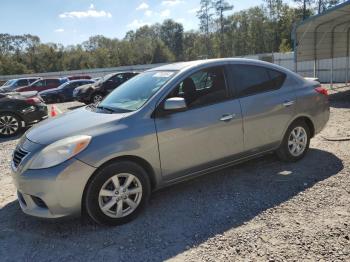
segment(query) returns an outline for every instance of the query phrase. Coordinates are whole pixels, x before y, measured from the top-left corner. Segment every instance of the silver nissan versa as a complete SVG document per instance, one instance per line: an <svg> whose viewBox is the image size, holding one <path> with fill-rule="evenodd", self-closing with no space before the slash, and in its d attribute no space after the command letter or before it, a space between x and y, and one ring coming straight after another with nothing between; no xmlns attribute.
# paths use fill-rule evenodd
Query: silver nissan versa
<svg viewBox="0 0 350 262"><path fill-rule="evenodd" d="M107 96L100 104L87 106L43 122L25 134L14 151L12 165L14 182L18 190L18 199L23 212L37 217L54 218L77 214L83 210L99 224L114 225L125 223L136 217L144 207L153 190L203 174L267 153L275 152L281 160L293 162L303 158L309 147L310 139L324 127L329 118L329 106L326 89L322 88L318 82L311 82L284 68L265 62L241 59L216 59L172 64L149 70L124 83Z"/></svg>

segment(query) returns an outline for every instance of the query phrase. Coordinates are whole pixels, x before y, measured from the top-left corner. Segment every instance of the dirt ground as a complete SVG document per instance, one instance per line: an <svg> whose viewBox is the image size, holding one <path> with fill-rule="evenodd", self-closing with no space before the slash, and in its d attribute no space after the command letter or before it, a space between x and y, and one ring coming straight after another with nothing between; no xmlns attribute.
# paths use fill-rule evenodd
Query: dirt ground
<svg viewBox="0 0 350 262"><path fill-rule="evenodd" d="M0 261L85 261L89 260L138 261L161 261L165 260L180 261L284 261L306 260L313 261L350 261L350 141L328 141L324 138L330 138L350 136L350 88L342 88L331 92L331 118L326 128L312 140L310 150L306 157L297 163L290 164L282 163L273 155L266 156L159 191L154 194L147 209L134 222L115 228L102 227L73 218L60 220L44 220L31 217L22 213L16 200L14 187L11 182L10 161L12 152L18 139L0 140ZM57 105L63 111L70 110L80 105L75 102Z"/></svg>

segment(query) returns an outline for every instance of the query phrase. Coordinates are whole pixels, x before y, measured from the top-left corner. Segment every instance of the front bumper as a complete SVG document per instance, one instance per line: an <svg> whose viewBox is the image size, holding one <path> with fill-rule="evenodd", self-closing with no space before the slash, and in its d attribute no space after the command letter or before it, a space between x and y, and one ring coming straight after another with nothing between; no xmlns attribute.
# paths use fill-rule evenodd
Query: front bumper
<svg viewBox="0 0 350 262"><path fill-rule="evenodd" d="M23 212L30 215L45 218L56 218L80 214L84 189L88 180L95 170L96 169L78 160L73 158L57 166L51 168L36 170L26 170L20 173L12 165L14 183L18 191L18 199Z"/></svg>

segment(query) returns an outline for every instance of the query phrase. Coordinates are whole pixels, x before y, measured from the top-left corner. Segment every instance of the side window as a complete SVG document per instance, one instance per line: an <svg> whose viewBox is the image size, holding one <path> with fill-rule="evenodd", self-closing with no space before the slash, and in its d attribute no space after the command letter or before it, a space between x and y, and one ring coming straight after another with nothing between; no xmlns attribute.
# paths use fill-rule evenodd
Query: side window
<svg viewBox="0 0 350 262"><path fill-rule="evenodd" d="M272 87L273 85L274 89L278 89L281 88L286 78L286 74L283 73L275 70L272 70L268 69L268 71L270 78L272 82Z"/></svg>
<svg viewBox="0 0 350 262"><path fill-rule="evenodd" d="M19 87L28 85L28 83L27 79L20 79L22 80L18 80L17 85Z"/></svg>
<svg viewBox="0 0 350 262"><path fill-rule="evenodd" d="M47 81L46 79L47 86L58 86L59 84L59 80L53 79L48 79Z"/></svg>
<svg viewBox="0 0 350 262"><path fill-rule="evenodd" d="M45 80L42 80L37 82L32 86L39 87L45 86Z"/></svg>
<svg viewBox="0 0 350 262"><path fill-rule="evenodd" d="M29 79L29 82L30 84L38 80L36 79Z"/></svg>
<svg viewBox="0 0 350 262"><path fill-rule="evenodd" d="M168 97L184 97L188 108L198 107L220 102L228 99L228 95L223 67L216 67L208 69L202 70L193 74L178 85Z"/></svg>
<svg viewBox="0 0 350 262"><path fill-rule="evenodd" d="M232 79L234 83L235 88L239 96L246 96L278 89L282 86L286 76L282 73L277 71L258 66L246 65L232 65L230 71Z"/></svg>

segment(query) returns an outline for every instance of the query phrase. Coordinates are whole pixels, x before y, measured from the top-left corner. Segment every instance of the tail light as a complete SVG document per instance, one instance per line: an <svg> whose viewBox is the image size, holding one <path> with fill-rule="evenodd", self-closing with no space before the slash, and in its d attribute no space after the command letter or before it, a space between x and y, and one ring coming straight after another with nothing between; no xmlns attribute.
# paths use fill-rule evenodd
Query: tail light
<svg viewBox="0 0 350 262"><path fill-rule="evenodd" d="M27 98L26 101L27 104L33 105L40 104L41 102L41 100L39 98L35 97L30 97L32 98Z"/></svg>
<svg viewBox="0 0 350 262"><path fill-rule="evenodd" d="M328 90L327 89L322 87L323 86L319 86L315 88L315 91L323 95L328 96Z"/></svg>

